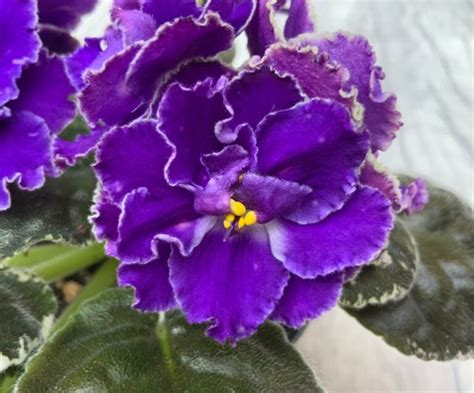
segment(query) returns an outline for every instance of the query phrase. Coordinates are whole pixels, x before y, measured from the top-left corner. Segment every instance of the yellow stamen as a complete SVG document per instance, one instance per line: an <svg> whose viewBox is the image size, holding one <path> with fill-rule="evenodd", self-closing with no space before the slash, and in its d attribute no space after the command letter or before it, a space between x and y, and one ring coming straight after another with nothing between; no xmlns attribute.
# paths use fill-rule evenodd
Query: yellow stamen
<svg viewBox="0 0 474 393"><path fill-rule="evenodd" d="M230 224L232 223L226 220L224 220L223 223L224 228L228 230L229 229L230 229L232 224Z"/></svg>
<svg viewBox="0 0 474 393"><path fill-rule="evenodd" d="M245 225L245 221L244 217L240 217L238 223L238 229L242 229Z"/></svg>
<svg viewBox="0 0 474 393"><path fill-rule="evenodd" d="M234 222L235 219L235 215L233 214L228 214L225 216L225 220L231 223Z"/></svg>
<svg viewBox="0 0 474 393"><path fill-rule="evenodd" d="M248 226L255 224L257 221L257 217L255 212L253 211L248 211L244 217L245 225Z"/></svg>
<svg viewBox="0 0 474 393"><path fill-rule="evenodd" d="M244 204L240 202L230 199L230 206L231 212L235 215L240 217L241 216L245 215L246 211L246 208Z"/></svg>

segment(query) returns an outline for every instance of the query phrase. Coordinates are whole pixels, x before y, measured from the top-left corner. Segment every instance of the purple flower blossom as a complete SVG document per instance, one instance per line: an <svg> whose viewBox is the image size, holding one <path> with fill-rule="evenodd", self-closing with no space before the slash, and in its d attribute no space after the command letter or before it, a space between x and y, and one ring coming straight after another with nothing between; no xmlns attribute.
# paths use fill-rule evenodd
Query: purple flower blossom
<svg viewBox="0 0 474 393"><path fill-rule="evenodd" d="M32 0L0 0L0 24L2 28L2 34L0 38L0 118L0 210L6 210L11 204L7 183L17 182L20 188L31 190L38 188L44 183L45 175L52 175L56 173L53 161L53 144L57 135L75 114L75 106L68 98L74 91L65 72L64 64L60 58L51 56L41 49L41 43L37 31L38 22L36 2Z"/></svg>
<svg viewBox="0 0 474 393"><path fill-rule="evenodd" d="M234 342L250 335L268 318L294 327L299 327L334 306L339 296L346 271L369 262L382 250L393 224L392 203L382 187L364 186L359 176L370 151L370 133L353 118L353 101L339 94L340 74L336 71L329 72L324 61L312 63L316 69L312 75L319 82L308 95L292 74L277 69L279 64L289 65L301 52L278 44L257 63L234 76L220 72L201 81L188 84L179 78L168 84L157 106L157 120L143 119L115 128L101 140L95 168L100 184L93 220L96 237L107 240L107 252L120 260L119 279L121 285L132 285L136 290L136 307L146 312L181 307L190 323L209 322L208 334L220 342ZM376 183L370 173L365 181Z"/></svg>
<svg viewBox="0 0 474 393"><path fill-rule="evenodd" d="M405 212L410 215L420 211L425 207L429 200L429 196L426 183L422 178L418 178L409 184L401 187L401 210Z"/></svg>

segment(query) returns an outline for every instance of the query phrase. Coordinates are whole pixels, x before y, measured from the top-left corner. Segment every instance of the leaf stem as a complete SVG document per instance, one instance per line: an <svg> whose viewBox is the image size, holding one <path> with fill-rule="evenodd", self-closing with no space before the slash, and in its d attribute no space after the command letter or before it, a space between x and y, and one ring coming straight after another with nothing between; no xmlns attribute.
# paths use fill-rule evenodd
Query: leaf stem
<svg viewBox="0 0 474 393"><path fill-rule="evenodd" d="M68 252L64 253L31 267L32 271L44 280L48 282L52 282L68 276L76 272L96 263L105 258L103 243L95 243L85 247L76 248Z"/></svg>
<svg viewBox="0 0 474 393"><path fill-rule="evenodd" d="M70 251L78 247L65 243L60 243L56 244L48 244L31 247L29 250L20 253L12 257L5 260L5 265L9 267L22 268L28 268L33 266L39 263L42 263L59 255Z"/></svg>
<svg viewBox="0 0 474 393"><path fill-rule="evenodd" d="M104 290L116 285L116 269L118 265L118 261L112 258L108 258L97 271L87 284L81 291L74 301L70 304L62 314L54 326L51 332L55 332L63 326L85 301L95 296Z"/></svg>

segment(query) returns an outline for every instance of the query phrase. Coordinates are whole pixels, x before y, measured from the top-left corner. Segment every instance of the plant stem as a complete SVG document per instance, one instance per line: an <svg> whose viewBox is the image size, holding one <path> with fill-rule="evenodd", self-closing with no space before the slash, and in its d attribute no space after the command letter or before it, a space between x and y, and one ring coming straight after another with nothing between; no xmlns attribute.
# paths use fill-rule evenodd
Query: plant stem
<svg viewBox="0 0 474 393"><path fill-rule="evenodd" d="M87 284L81 291L74 301L67 307L54 326L51 332L54 332L61 328L67 321L78 309L85 301L95 296L104 290L114 286L116 283L116 269L118 265L118 261L112 258L108 258L96 272Z"/></svg>
<svg viewBox="0 0 474 393"><path fill-rule="evenodd" d="M32 266L31 270L45 281L52 282L68 276L93 264L96 263L105 258L104 249L103 244L95 243L89 246L77 248L65 253L59 255L36 265Z"/></svg>
<svg viewBox="0 0 474 393"><path fill-rule="evenodd" d="M47 244L33 247L26 251L7 259L5 262L6 266L18 268L28 268L33 266L39 263L42 263L59 255L70 251L78 247L65 243L58 244Z"/></svg>

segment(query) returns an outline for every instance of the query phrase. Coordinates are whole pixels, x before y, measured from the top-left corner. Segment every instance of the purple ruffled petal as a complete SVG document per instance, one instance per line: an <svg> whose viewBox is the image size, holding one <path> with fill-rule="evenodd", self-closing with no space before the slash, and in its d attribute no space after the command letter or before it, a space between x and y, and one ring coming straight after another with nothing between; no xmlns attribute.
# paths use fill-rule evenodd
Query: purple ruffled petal
<svg viewBox="0 0 474 393"><path fill-rule="evenodd" d="M257 0L257 6L252 18L246 30L248 41L248 45L251 55L257 55L262 56L268 47L278 41L275 25L274 26L275 10L274 1L270 0Z"/></svg>
<svg viewBox="0 0 474 393"><path fill-rule="evenodd" d="M98 149L95 170L104 190L109 193L113 201L120 203L125 195L138 188L145 187L153 195L158 195L169 187L164 179L163 169L171 153L171 149L157 130L157 122L149 120L142 120L135 122L128 126L115 128L102 139Z"/></svg>
<svg viewBox="0 0 474 393"><path fill-rule="evenodd" d="M329 275L317 277L313 279L303 279L292 274L283 295L270 318L293 328L301 328L307 321L318 317L335 306L341 293L343 281L341 273L334 273Z"/></svg>
<svg viewBox="0 0 474 393"><path fill-rule="evenodd" d="M375 65L376 59L375 54L365 37L359 36L351 37L342 33L337 33L333 38L314 40L313 42L320 50L328 53L331 60L337 61L349 70L350 77L345 86L348 91L353 84L358 90L357 100L364 106L364 122L370 135L373 151L386 150L394 139L396 131L401 127L400 114L396 109L396 98L394 94L382 92L381 81L385 78L381 68Z"/></svg>
<svg viewBox="0 0 474 393"><path fill-rule="evenodd" d="M348 111L339 104L319 99L313 99L289 109L271 114L262 122L257 130L258 158L257 168L260 173L307 185L313 189L299 209L289 214L289 218L299 223L304 224L317 222L341 207L358 184L358 169L365 157L369 147L367 135L355 132Z"/></svg>
<svg viewBox="0 0 474 393"><path fill-rule="evenodd" d="M123 33L123 40L125 45L131 45L137 41L146 40L153 36L157 27L155 20L151 15L138 10L132 10L112 9L112 17L118 27Z"/></svg>
<svg viewBox="0 0 474 393"><path fill-rule="evenodd" d="M267 224L273 254L281 261L288 270L302 278L314 278L321 275L325 275L352 266L358 266L369 262L383 249L393 225L393 218L389 202L379 191L369 188L362 188L352 194L343 208L333 213L322 221L315 224L301 225L283 219Z"/></svg>
<svg viewBox="0 0 474 393"><path fill-rule="evenodd" d="M313 0L291 0L291 3L288 18L286 22L284 30L284 34L286 39L290 39L304 33L313 32L315 31L315 19L312 15L311 2Z"/></svg>
<svg viewBox="0 0 474 393"><path fill-rule="evenodd" d="M255 10L257 0L209 0L206 5L204 12L211 11L217 12L225 22L233 26L237 34L241 32L248 24Z"/></svg>
<svg viewBox="0 0 474 393"><path fill-rule="evenodd" d="M203 217L194 210L193 205L194 194L180 187L169 187L157 196L152 196L144 187L132 192L125 197L119 227L119 237L117 241L117 256L122 263L141 263L150 261L156 254L155 249L157 240L163 240L175 244L183 255L189 255L215 223L215 219L211 217Z"/></svg>
<svg viewBox="0 0 474 393"><path fill-rule="evenodd" d="M57 57L50 57L42 50L38 62L27 67L23 72L21 77L18 81L18 86L20 89L20 94L16 100L9 103L9 107L14 111L30 111L43 118L53 133L59 133L74 117L76 112L74 104L70 98L74 94L75 90L66 74L64 64L61 58Z"/></svg>
<svg viewBox="0 0 474 393"><path fill-rule="evenodd" d="M282 77L268 67L264 66L258 69L247 70L243 72L226 87L224 94L232 113L232 117L219 124L216 133L219 139L223 142L227 143L232 142L236 139L239 125L246 123L255 129L258 124L268 113L291 107L304 98L292 77Z"/></svg>
<svg viewBox="0 0 474 393"><path fill-rule="evenodd" d="M106 240L110 242L115 242L118 237L118 227L121 210L119 206L111 202L109 197L106 197L104 191L102 191L98 199L92 209L93 214L90 219L93 224L93 229L95 237L99 240Z"/></svg>
<svg viewBox="0 0 474 393"><path fill-rule="evenodd" d="M158 110L159 126L160 131L165 135L173 149L173 154L166 168L168 181L173 185L182 184L187 184L191 185L202 184L207 177L200 160L203 155L221 150L222 147L214 135L214 128L217 122L229 116L229 114L225 107L222 95L215 91L210 80L207 80L190 89L174 84L165 93Z"/></svg>
<svg viewBox="0 0 474 393"><path fill-rule="evenodd" d="M125 10L129 10L140 9L142 4L143 0L114 0L113 7L114 8L119 8Z"/></svg>
<svg viewBox="0 0 474 393"><path fill-rule="evenodd" d="M233 343L252 334L271 312L279 299L288 280L288 273L271 253L266 232L260 227L254 227L224 241L224 229L215 229L207 234L200 246L196 248L190 257L184 257L175 252L171 255L170 263L171 281L177 298L189 322L196 323L211 322L211 326L207 329L207 334L222 343L228 340Z"/></svg>
<svg viewBox="0 0 474 393"><path fill-rule="evenodd" d="M429 201L429 196L427 186L425 181L421 178L417 178L411 183L406 186L401 187L402 196L401 203L401 210L406 212L408 214L412 214L423 210L425 206Z"/></svg>
<svg viewBox="0 0 474 393"><path fill-rule="evenodd" d="M40 25L40 29L39 34L44 47L48 49L49 53L61 55L66 55L72 53L79 48L80 44L75 38L70 35L68 31L57 27L53 25L46 25L42 24L44 25Z"/></svg>
<svg viewBox="0 0 474 393"><path fill-rule="evenodd" d="M310 194L312 190L310 187L268 176L264 176L253 174L244 175L241 183L235 192L234 198L243 203L247 208L256 212L259 223L264 223L289 213L301 204L304 200L306 196Z"/></svg>
<svg viewBox="0 0 474 393"><path fill-rule="evenodd" d="M208 13L201 22L193 18L184 18L176 20L159 28L154 37L147 42L136 56L127 72L127 82L129 87L133 89L134 93L148 100L152 98L159 84L163 83L163 77L182 62L197 57L210 57L231 47L233 38L233 29L228 25L223 23L216 14Z"/></svg>
<svg viewBox="0 0 474 393"><path fill-rule="evenodd" d="M120 286L132 286L135 290L135 302L132 307L144 312L151 312L166 311L176 306L174 295L169 279L169 274L168 261L171 251L171 246L165 243L160 243L158 251L159 257L145 264L122 264L118 270L118 282Z"/></svg>
<svg viewBox="0 0 474 393"><path fill-rule="evenodd" d="M40 45L40 41L38 35L35 31L37 24L37 14L36 1L32 0L17 1L7 0L0 0L0 24L1 28L0 51L0 106L4 105L8 101L17 97L19 92L15 82L20 75L23 67L28 64L37 61Z"/></svg>
<svg viewBox="0 0 474 393"><path fill-rule="evenodd" d="M197 4L197 0L143 0L143 11L154 17L158 26L177 18L191 16L197 17L201 14L201 9Z"/></svg>
<svg viewBox="0 0 474 393"><path fill-rule="evenodd" d="M231 183L237 181L239 175L249 166L250 162L249 154L241 145L229 145L224 147L221 151L214 153L206 154L202 156L201 161L208 173L210 178L221 176L225 176L229 177Z"/></svg>
<svg viewBox="0 0 474 393"><path fill-rule="evenodd" d="M82 15L89 13L93 10L98 0L38 0L38 4L40 20L41 23L50 24L67 30L71 30L75 28L79 22Z"/></svg>
<svg viewBox="0 0 474 393"><path fill-rule="evenodd" d="M28 112L17 112L9 118L0 120L0 211L9 208L11 203L9 192L7 188L7 183L17 181L20 187L27 190L33 190L42 186L45 180L45 171L52 171L52 155L50 138L51 138L50 132L44 120L32 113Z"/></svg>

